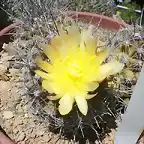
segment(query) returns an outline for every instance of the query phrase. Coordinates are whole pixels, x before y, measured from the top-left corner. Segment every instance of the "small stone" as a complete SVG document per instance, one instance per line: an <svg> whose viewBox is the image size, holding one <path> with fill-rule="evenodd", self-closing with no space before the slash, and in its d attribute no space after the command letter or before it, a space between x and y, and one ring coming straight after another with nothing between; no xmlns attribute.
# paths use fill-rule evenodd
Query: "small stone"
<svg viewBox="0 0 144 144"><path fill-rule="evenodd" d="M19 117L15 118L15 119L13 123L14 126L22 125L23 123L22 119L20 118L22 117Z"/></svg>
<svg viewBox="0 0 144 144"><path fill-rule="evenodd" d="M17 134L19 132L17 128L14 128L13 131L14 134Z"/></svg>
<svg viewBox="0 0 144 144"><path fill-rule="evenodd" d="M20 133L17 139L18 143L20 141L23 141L25 138L26 137L25 133L21 132L23 133Z"/></svg>
<svg viewBox="0 0 144 144"><path fill-rule="evenodd" d="M26 142L25 141L21 141L16 144L26 144Z"/></svg>
<svg viewBox="0 0 144 144"><path fill-rule="evenodd" d="M16 108L18 112L18 113L22 113L23 111L22 107L19 103L16 107Z"/></svg>
<svg viewBox="0 0 144 144"><path fill-rule="evenodd" d="M26 135L31 135L33 131L33 129L31 128L29 129L28 129L25 131ZM35 136L34 135L34 137L35 137Z"/></svg>
<svg viewBox="0 0 144 144"><path fill-rule="evenodd" d="M17 77L15 76L17 76L19 71L16 69L13 68L9 69L9 71L12 77L15 78Z"/></svg>
<svg viewBox="0 0 144 144"><path fill-rule="evenodd" d="M45 132L46 131L38 130L36 132L37 137L38 136L42 136Z"/></svg>
<svg viewBox="0 0 144 144"><path fill-rule="evenodd" d="M35 138L36 136L35 132L32 132L30 135L31 138Z"/></svg>
<svg viewBox="0 0 144 144"><path fill-rule="evenodd" d="M17 128L19 132L23 131L23 127L24 126L20 125L18 126L17 127Z"/></svg>
<svg viewBox="0 0 144 144"><path fill-rule="evenodd" d="M24 108L22 108L24 112L27 112L28 109L26 104L25 106L22 107Z"/></svg>
<svg viewBox="0 0 144 144"><path fill-rule="evenodd" d="M41 138L46 142L48 142L51 138L47 135L46 134Z"/></svg>
<svg viewBox="0 0 144 144"><path fill-rule="evenodd" d="M2 49L4 49L9 45L5 43L4 43L2 47Z"/></svg>
<svg viewBox="0 0 144 144"><path fill-rule="evenodd" d="M24 115L27 119L28 118L28 114L27 113Z"/></svg>
<svg viewBox="0 0 144 144"><path fill-rule="evenodd" d="M10 111L4 111L3 116L5 119L10 119L14 117L13 113Z"/></svg>
<svg viewBox="0 0 144 144"><path fill-rule="evenodd" d="M6 66L2 64L0 64L0 69L1 69L0 73L1 75L6 73L7 69L7 66Z"/></svg>
<svg viewBox="0 0 144 144"><path fill-rule="evenodd" d="M4 120L4 125L6 128L10 128L13 124L13 122L9 119L10 120L6 119L8 120Z"/></svg>

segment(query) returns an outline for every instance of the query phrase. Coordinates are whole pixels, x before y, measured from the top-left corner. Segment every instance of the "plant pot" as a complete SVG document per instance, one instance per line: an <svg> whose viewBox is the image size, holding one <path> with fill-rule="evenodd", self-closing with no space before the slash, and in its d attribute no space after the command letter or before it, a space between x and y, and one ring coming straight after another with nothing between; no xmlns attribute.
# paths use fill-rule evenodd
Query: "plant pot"
<svg viewBox="0 0 144 144"><path fill-rule="evenodd" d="M75 19L79 19L78 20L87 22L93 25L98 26L105 29L109 29L118 30L123 27L126 27L126 24L121 22L122 21L119 21L110 17L109 17L102 15L93 13L85 12L78 12L70 11L69 10L68 15Z"/></svg>
<svg viewBox="0 0 144 144"><path fill-rule="evenodd" d="M69 11L68 14L70 16L74 19L78 19L78 20L87 22L96 26L100 25L98 26L105 29L112 29L117 30L123 27L126 27L126 24L123 23L110 17L109 17L102 15L93 13L85 12L81 12ZM18 25L23 24L21 23L23 22L20 21L16 22L6 27L0 31L0 50L1 50L3 43L7 43L10 42L10 37L11 37L10 35L6 35L6 33L7 33L13 29Z"/></svg>
<svg viewBox="0 0 144 144"><path fill-rule="evenodd" d="M23 23L20 21L18 21L14 23L9 25L10 26L5 27L4 29L0 30L0 50L2 50L2 47L4 43L9 43L11 40L12 42L11 37L13 35L8 34L6 34L16 28L16 26L20 25L21 24Z"/></svg>

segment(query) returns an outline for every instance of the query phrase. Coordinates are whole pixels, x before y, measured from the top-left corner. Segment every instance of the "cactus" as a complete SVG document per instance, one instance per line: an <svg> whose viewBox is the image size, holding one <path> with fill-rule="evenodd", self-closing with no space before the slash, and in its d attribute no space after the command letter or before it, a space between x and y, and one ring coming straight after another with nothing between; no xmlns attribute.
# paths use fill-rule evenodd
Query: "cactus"
<svg viewBox="0 0 144 144"><path fill-rule="evenodd" d="M131 38L133 37L132 35L130 40L126 38L125 41L121 44L120 44L116 50L116 54L114 56L115 59L121 61L125 64L125 67L122 72L118 75L112 78L109 78L109 87L112 87L116 89L120 92L122 97L126 97L126 101L129 99L133 91L133 89L136 83L140 72L143 64L143 40L139 39L138 39ZM129 35L128 37L130 37Z"/></svg>
<svg viewBox="0 0 144 144"><path fill-rule="evenodd" d="M20 85L19 89L20 95L25 97L29 102L30 110L36 118L38 118L40 122L44 123L51 131L60 133L60 136L64 136L75 141L83 142L89 140L90 142L96 140L100 142L110 130L112 128L116 128L116 121L121 115L122 110L125 106L123 100L131 95L132 88L135 84L137 77L136 76L139 70L132 69L134 64L137 68L137 64L141 69L141 65L137 62L142 61L143 50L134 45L129 39L133 37L133 31L128 30L124 30L117 33L115 32L106 32L103 36L100 30L94 31L94 37L99 37L103 44L102 49L106 47L111 47L116 49L106 60L105 62L112 59L115 59L125 64L125 69L120 73L116 75L109 77L103 81L98 89L89 93L90 95L97 94L94 98L88 101L89 111L88 109L88 113L85 117L79 112L78 108L74 105L73 109L68 115L62 116L59 113L57 109L58 105L58 101L51 101L47 99L48 94L47 91L43 90L41 86L42 81L40 77L33 72L38 68L35 61L36 55L41 55L45 58L42 54L42 48L41 50L43 44L49 44L52 38L59 33L58 29L58 25L61 24L63 29L67 29L72 22L71 18L67 17L66 13L62 11L58 11L55 7L53 9L47 10L50 6L50 2L45 4L32 1L28 0L29 5L25 5L25 10L20 7L17 11L18 17L25 23L16 29L15 39L12 50L16 58L15 63L13 63L13 67L21 69L20 77L19 81ZM85 24L78 22L77 24L81 30L85 27L88 27L89 24ZM9 49L5 48L10 54ZM93 133L95 138L91 137ZM130 43L128 46L127 39ZM133 82L134 77L136 80ZM127 84L132 83L130 86ZM33 9L33 4L35 5ZM113 123L113 126L110 124Z"/></svg>
<svg viewBox="0 0 144 144"><path fill-rule="evenodd" d="M7 7L6 10L12 19L15 18L23 19L31 17L37 17L43 13L47 12L50 8L51 9L55 8L64 10L81 11L85 11L89 12L100 13L109 16L111 16L116 13L116 5L115 5L113 0L88 0L90 1L84 0L54 0L56 1L50 0L29 0L21 1L23 0L18 0L12 1L14 0L8 0L6 1L2 0L4 1L4 5Z"/></svg>

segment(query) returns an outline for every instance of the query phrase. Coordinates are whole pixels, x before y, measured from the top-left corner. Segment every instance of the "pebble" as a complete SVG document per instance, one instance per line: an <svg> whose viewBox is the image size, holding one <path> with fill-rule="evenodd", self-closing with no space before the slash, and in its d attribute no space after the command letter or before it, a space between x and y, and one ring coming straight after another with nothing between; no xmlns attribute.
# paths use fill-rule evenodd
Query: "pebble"
<svg viewBox="0 0 144 144"><path fill-rule="evenodd" d="M9 68L9 71L12 77L15 78L16 78L17 74L18 74L18 70L16 69L11 68L10 70Z"/></svg>
<svg viewBox="0 0 144 144"><path fill-rule="evenodd" d="M46 132L42 130L41 130L37 130L36 133L37 136L41 136Z"/></svg>
<svg viewBox="0 0 144 144"><path fill-rule="evenodd" d="M21 132L18 137L17 140L18 141L23 141L25 138L26 137L25 133Z"/></svg>
<svg viewBox="0 0 144 144"><path fill-rule="evenodd" d="M19 117L15 118L15 119L13 123L14 126L22 125L23 123L22 119L20 118L22 117Z"/></svg>
<svg viewBox="0 0 144 144"><path fill-rule="evenodd" d="M25 114L28 110L27 106L28 107L27 105L26 105L24 106L22 107L24 108L22 108Z"/></svg>
<svg viewBox="0 0 144 144"><path fill-rule="evenodd" d="M31 128L29 129L28 129L25 131L26 135L31 135L33 133L33 129ZM35 132L34 131L34 133L35 133ZM34 135L34 137L35 137L35 136Z"/></svg>
<svg viewBox="0 0 144 144"><path fill-rule="evenodd" d="M51 138L46 134L41 138L46 142L48 142Z"/></svg>
<svg viewBox="0 0 144 144"><path fill-rule="evenodd" d="M1 73L0 71L0 73L3 74L7 71L7 67L4 65L0 64Z"/></svg>
<svg viewBox="0 0 144 144"><path fill-rule="evenodd" d="M13 131L14 134L16 134L20 131L16 128L14 128Z"/></svg>
<svg viewBox="0 0 144 144"><path fill-rule="evenodd" d="M20 132L24 130L22 125L18 125L20 126L17 126L18 131Z"/></svg>
<svg viewBox="0 0 144 144"><path fill-rule="evenodd" d="M36 136L35 132L33 132L29 135L31 138L35 138Z"/></svg>
<svg viewBox="0 0 144 144"><path fill-rule="evenodd" d="M3 116L5 119L10 119L14 117L13 112L9 111L4 111Z"/></svg>
<svg viewBox="0 0 144 144"><path fill-rule="evenodd" d="M24 141L22 141L17 144L26 144L26 142Z"/></svg>
<svg viewBox="0 0 144 144"><path fill-rule="evenodd" d="M19 103L16 107L18 113L22 113L23 111L22 107Z"/></svg>

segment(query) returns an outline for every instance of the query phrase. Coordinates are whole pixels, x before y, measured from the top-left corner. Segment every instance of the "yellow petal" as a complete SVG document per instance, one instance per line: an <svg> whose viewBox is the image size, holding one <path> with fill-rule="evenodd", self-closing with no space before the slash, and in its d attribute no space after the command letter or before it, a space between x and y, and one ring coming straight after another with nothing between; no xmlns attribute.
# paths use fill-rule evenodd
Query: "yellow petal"
<svg viewBox="0 0 144 144"><path fill-rule="evenodd" d="M91 99L97 95L98 94L92 94L90 95L88 94L84 97L88 100Z"/></svg>
<svg viewBox="0 0 144 144"><path fill-rule="evenodd" d="M66 40L64 39L68 36L67 35L64 29L62 27L59 29L59 33L62 40Z"/></svg>
<svg viewBox="0 0 144 144"><path fill-rule="evenodd" d="M59 31L60 36L56 36L51 42L52 47L54 47L58 50L61 57L63 57L67 55L68 54L68 50L69 52L72 48L73 47L75 48L76 46L73 39L75 38L74 34L72 37L69 33L67 35L66 31L61 27L60 26ZM76 32L75 35L77 35Z"/></svg>
<svg viewBox="0 0 144 144"><path fill-rule="evenodd" d="M57 100L61 98L63 96L59 95L55 95L57 96L48 96L46 97L50 100Z"/></svg>
<svg viewBox="0 0 144 144"><path fill-rule="evenodd" d="M80 43L80 32L78 26L74 24L73 23L68 32L69 38L70 36L72 43L73 41L74 47L75 47L79 45Z"/></svg>
<svg viewBox="0 0 144 144"><path fill-rule="evenodd" d="M48 62L42 60L42 58L38 57L37 56L36 60L35 60L37 65L43 70L47 72L51 72L53 68L53 66Z"/></svg>
<svg viewBox="0 0 144 144"><path fill-rule="evenodd" d="M81 33L81 42L86 42L91 35L92 37L92 26L90 25L87 30L83 30Z"/></svg>
<svg viewBox="0 0 144 144"><path fill-rule="evenodd" d="M39 76L43 78L44 79L50 80L51 79L51 75L39 70L35 70L34 72Z"/></svg>
<svg viewBox="0 0 144 144"><path fill-rule="evenodd" d="M96 53L97 58L96 59L96 65L101 65L108 56L110 53L112 49L110 48L105 48L104 50L97 52Z"/></svg>
<svg viewBox="0 0 144 144"><path fill-rule="evenodd" d="M100 67L100 68L96 75L95 80L95 81L100 82L102 81L107 77L111 75L117 74L117 73L121 72L124 66L124 64L120 63L117 61L111 61L111 62L104 64L101 66Z"/></svg>
<svg viewBox="0 0 144 144"><path fill-rule="evenodd" d="M96 42L97 44L96 39L92 38L90 39L86 42L86 50L89 54L94 55L96 50Z"/></svg>
<svg viewBox="0 0 144 144"><path fill-rule="evenodd" d="M88 110L88 106L85 96L75 96L75 100L80 111L83 115L87 115Z"/></svg>
<svg viewBox="0 0 144 144"><path fill-rule="evenodd" d="M43 51L50 60L53 61L57 58L58 58L59 54L57 49L53 46L53 47L49 45L45 45L44 47L43 45Z"/></svg>
<svg viewBox="0 0 144 144"><path fill-rule="evenodd" d="M54 91L49 81L47 80L43 80L42 83L42 87L50 93L54 93Z"/></svg>
<svg viewBox="0 0 144 144"><path fill-rule="evenodd" d="M85 45L90 37L92 36L92 26L88 26L90 27L86 30L83 30L81 33L81 38L80 49L84 51L85 51Z"/></svg>
<svg viewBox="0 0 144 144"><path fill-rule="evenodd" d="M56 52L58 50L59 46L61 46L63 43L62 44L63 38L61 35L63 34L61 32L60 36L58 35L57 35L52 39L51 40L51 45L54 49Z"/></svg>
<svg viewBox="0 0 144 144"><path fill-rule="evenodd" d="M60 32L61 38L62 40L60 41L63 41L63 44L60 48L59 46L60 53L62 57L68 55L68 53L71 53L76 51L80 43L80 33L77 26L76 25L72 25L69 29L68 34L62 30Z"/></svg>
<svg viewBox="0 0 144 144"><path fill-rule="evenodd" d="M72 109L74 101L74 98L66 94L67 95L65 95L60 99L59 104L60 104L58 108L61 115L65 115L69 113Z"/></svg>
<svg viewBox="0 0 144 144"><path fill-rule="evenodd" d="M92 82L88 84L88 91L93 91L99 87L99 83L95 82Z"/></svg>

